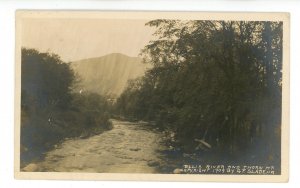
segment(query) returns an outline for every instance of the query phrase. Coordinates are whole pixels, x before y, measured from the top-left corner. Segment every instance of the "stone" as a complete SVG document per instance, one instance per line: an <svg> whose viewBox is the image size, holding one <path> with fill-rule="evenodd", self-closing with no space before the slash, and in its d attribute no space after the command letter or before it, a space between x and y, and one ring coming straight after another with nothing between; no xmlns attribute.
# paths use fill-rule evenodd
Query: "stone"
<svg viewBox="0 0 300 188"><path fill-rule="evenodd" d="M176 174L181 174L182 173L182 169L177 168L175 169L174 169L173 173Z"/></svg>
<svg viewBox="0 0 300 188"><path fill-rule="evenodd" d="M30 164L23 168L22 170L26 172L33 172L38 171L38 165L33 163L30 163Z"/></svg>
<svg viewBox="0 0 300 188"><path fill-rule="evenodd" d="M155 161L149 161L148 164L148 166L152 167L157 166L161 165L160 164L159 162Z"/></svg>
<svg viewBox="0 0 300 188"><path fill-rule="evenodd" d="M139 148L130 148L131 151L138 151L142 149Z"/></svg>

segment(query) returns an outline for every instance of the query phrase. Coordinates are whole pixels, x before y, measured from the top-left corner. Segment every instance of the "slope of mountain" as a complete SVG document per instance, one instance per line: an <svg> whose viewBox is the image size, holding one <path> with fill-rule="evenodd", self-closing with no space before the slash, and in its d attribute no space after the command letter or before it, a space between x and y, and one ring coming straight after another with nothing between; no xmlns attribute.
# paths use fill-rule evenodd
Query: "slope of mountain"
<svg viewBox="0 0 300 188"><path fill-rule="evenodd" d="M83 91L87 91L94 92L104 95L109 95L118 96L122 93L126 86L128 80L143 76L146 70L148 65L142 63L141 58L135 57L130 57L123 54L117 53L113 53L108 55L100 57L95 58L91 58L78 61L72 63L71 66L74 70L79 76L81 81L80 85L78 89Z"/></svg>

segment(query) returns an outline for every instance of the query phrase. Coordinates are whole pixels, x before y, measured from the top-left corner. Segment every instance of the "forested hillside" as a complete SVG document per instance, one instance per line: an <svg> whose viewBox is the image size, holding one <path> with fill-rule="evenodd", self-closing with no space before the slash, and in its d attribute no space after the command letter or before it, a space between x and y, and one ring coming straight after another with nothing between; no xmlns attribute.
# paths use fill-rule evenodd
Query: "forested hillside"
<svg viewBox="0 0 300 188"><path fill-rule="evenodd" d="M141 51L141 58L135 58L116 53L97 58L92 58L70 63L63 62L59 56L51 53L42 53L33 49L22 48L21 141L21 167L40 158L46 152L63 142L63 148L77 151L71 156L66 156L65 149L60 150L62 156L71 158L77 161L82 159L75 154L79 149L75 143L84 143L94 149L84 148L86 157L99 163L97 171L103 167L101 162L106 160L108 154L97 150L101 148L123 154L113 159L117 163L126 159L125 169L131 172L137 156L144 156L139 160L144 169L162 173L180 173L179 168L186 164L249 165L268 165L274 167L276 174L280 174L281 158L282 49L283 43L282 22L242 21L166 20L151 20L146 25L157 29L152 40ZM115 129L102 136L92 137L83 142L78 139L68 143L63 141L75 137L86 138L113 128L111 122L114 122ZM144 152L151 154L156 161L148 160ZM80 161L87 165L91 171L91 163ZM52 153L52 158L57 159L56 155ZM118 145L116 149L111 143ZM153 147L143 147L148 144ZM47 160L46 164L54 162ZM135 144L138 139L141 143Z"/></svg>

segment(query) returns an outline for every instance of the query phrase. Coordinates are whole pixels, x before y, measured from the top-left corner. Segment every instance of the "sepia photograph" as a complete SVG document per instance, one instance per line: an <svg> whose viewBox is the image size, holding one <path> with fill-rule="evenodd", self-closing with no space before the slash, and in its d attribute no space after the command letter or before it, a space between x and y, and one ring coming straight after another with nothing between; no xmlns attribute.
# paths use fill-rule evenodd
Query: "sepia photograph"
<svg viewBox="0 0 300 188"><path fill-rule="evenodd" d="M126 11L122 12L106 11L16 11L16 66L15 123L15 177L23 179L121 180L190 181L219 181L284 182L288 180L289 122L289 13L169 12Z"/></svg>

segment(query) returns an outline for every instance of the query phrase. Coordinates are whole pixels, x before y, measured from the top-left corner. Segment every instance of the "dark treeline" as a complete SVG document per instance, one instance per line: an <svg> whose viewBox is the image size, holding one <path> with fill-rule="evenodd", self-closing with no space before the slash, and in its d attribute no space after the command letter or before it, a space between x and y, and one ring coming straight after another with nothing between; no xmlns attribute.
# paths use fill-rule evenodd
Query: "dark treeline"
<svg viewBox="0 0 300 188"><path fill-rule="evenodd" d="M155 121L158 126L175 134L175 145L185 152L193 152L198 147L207 143L212 146L206 162L219 162L231 161L255 164L272 164L280 168L281 112L282 64L282 22L206 21L153 20L146 24L152 27L156 27L157 40L151 41L142 51L145 63L151 64L152 68L146 72L145 76L129 83L127 88L118 99L116 106L119 114L129 118L138 120Z"/></svg>
<svg viewBox="0 0 300 188"><path fill-rule="evenodd" d="M68 64L62 61L58 55L47 53L41 53L36 50L23 48L22 50L21 77L21 166L38 159L46 151L50 149L64 139L78 136L85 137L103 132L111 127L108 110L110 105L105 97L91 93L74 93L73 88L78 84L78 78Z"/></svg>

